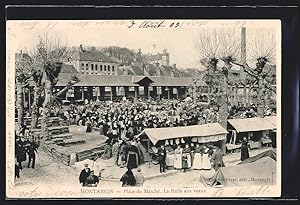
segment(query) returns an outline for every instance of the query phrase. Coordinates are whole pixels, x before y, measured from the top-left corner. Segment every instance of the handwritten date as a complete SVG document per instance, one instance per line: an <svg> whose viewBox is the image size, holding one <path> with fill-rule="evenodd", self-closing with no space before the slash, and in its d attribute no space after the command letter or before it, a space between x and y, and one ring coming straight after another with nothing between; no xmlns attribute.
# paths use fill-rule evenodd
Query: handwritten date
<svg viewBox="0 0 300 205"><path fill-rule="evenodd" d="M175 22L167 23L163 20L164 21L144 21L140 23L138 23L134 21L130 22L130 26L129 24L128 28L139 28L144 29L151 28L155 29L162 28L170 27L171 28L176 28L182 25L181 24L180 22Z"/></svg>

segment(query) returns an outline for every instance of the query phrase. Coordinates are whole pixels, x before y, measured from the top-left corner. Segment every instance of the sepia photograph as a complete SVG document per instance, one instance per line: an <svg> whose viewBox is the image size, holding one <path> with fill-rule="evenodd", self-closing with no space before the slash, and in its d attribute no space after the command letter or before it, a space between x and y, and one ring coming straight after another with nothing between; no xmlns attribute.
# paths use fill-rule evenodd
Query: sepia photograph
<svg viewBox="0 0 300 205"><path fill-rule="evenodd" d="M108 198L217 197L279 197L281 193L281 124L280 120L281 98L281 20L229 20L129 19L122 20L7 20L6 25L6 120L6 190L8 198Z"/></svg>

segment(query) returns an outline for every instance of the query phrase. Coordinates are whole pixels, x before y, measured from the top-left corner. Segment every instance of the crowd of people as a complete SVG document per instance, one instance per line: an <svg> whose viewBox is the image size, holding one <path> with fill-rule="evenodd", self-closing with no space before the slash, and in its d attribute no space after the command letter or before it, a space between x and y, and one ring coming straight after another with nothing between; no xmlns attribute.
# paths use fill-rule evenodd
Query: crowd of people
<svg viewBox="0 0 300 205"><path fill-rule="evenodd" d="M73 105L57 107L53 109L52 114L54 116L59 116L69 121L73 124L83 125L87 126L87 132L90 132L92 127L100 129L100 133L110 138L115 138L120 139L125 137L131 139L133 136L138 134L145 128L174 127L209 123L218 122L218 114L216 110L212 109L204 109L201 103L194 103L193 101L181 100L150 100L142 101L142 100L135 102L128 100L121 100L123 101L113 102L88 101L83 105Z"/></svg>

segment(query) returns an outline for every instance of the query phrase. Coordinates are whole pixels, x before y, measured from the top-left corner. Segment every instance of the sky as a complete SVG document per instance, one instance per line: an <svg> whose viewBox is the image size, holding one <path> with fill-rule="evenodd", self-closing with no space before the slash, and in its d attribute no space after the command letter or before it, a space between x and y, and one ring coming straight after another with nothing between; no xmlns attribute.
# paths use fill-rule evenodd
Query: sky
<svg viewBox="0 0 300 205"><path fill-rule="evenodd" d="M161 20L149 21L154 25L160 24L165 27L153 28L145 28L145 20L114 20L115 21L7 21L7 34L13 39L7 42L7 46L17 52L21 50L30 53L30 51L38 43L39 35L44 35L46 32L51 39L59 38L68 46L93 46L99 47L114 46L126 47L137 51L139 48L145 54L150 53L154 54L161 52L165 49L170 53L170 64L175 64L180 68L198 68L200 65L200 57L199 50L196 46L196 43L199 39L199 33L206 29L215 28L232 28L235 33L234 37L240 41L240 31L242 26L246 27L247 33L247 51L253 45L253 41L258 38L265 43L266 41L261 39L269 39L270 33L264 31L271 30L272 35L280 35L280 21L248 21L244 20L234 21L191 20ZM134 25L130 27L133 21Z"/></svg>

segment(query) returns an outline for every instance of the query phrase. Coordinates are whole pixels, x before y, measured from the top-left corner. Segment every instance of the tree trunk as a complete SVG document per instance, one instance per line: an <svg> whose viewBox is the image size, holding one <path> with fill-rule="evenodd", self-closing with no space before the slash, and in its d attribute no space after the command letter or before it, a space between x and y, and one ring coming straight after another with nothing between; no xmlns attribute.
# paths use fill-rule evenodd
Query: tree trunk
<svg viewBox="0 0 300 205"><path fill-rule="evenodd" d="M52 89L51 83L49 79L47 79L45 83L45 88L44 86L45 94L45 98L43 104L42 120L41 125L41 129L42 141L43 141L49 138L48 126L50 113L50 109L51 95L51 87Z"/></svg>
<svg viewBox="0 0 300 205"><path fill-rule="evenodd" d="M243 100L244 104L243 102L244 106L245 107L249 106L247 104L247 89L246 85L244 85L243 90Z"/></svg>
<svg viewBox="0 0 300 205"><path fill-rule="evenodd" d="M17 123L18 127L19 127L24 124L24 109L23 94L24 96L23 89L23 83L18 80L17 79L16 85L17 93L16 100L16 104L18 119L18 125Z"/></svg>
<svg viewBox="0 0 300 205"><path fill-rule="evenodd" d="M258 98L257 108L257 112L259 117L263 117L264 116L265 104L265 95L264 97L265 93L264 80L260 75L258 78L258 88L257 92L258 94L257 98Z"/></svg>
<svg viewBox="0 0 300 205"><path fill-rule="evenodd" d="M270 100L271 96L271 92L273 91L268 90L270 89L265 88L265 106L266 108L270 108L271 102L271 98Z"/></svg>
<svg viewBox="0 0 300 205"><path fill-rule="evenodd" d="M31 115L31 129L33 129L37 128L39 113L38 102L40 95L39 91L40 89L37 84L35 84L34 89L34 94L32 106Z"/></svg>
<svg viewBox="0 0 300 205"><path fill-rule="evenodd" d="M238 106L238 86L237 83L234 87L233 96L234 94L234 105Z"/></svg>
<svg viewBox="0 0 300 205"><path fill-rule="evenodd" d="M222 82L219 83L221 83L219 87L219 88L223 88L223 92L220 92L221 96L221 100L219 110L219 121L220 125L226 129L227 129L227 122L229 113L228 112L228 84L226 78L226 77L224 74Z"/></svg>

